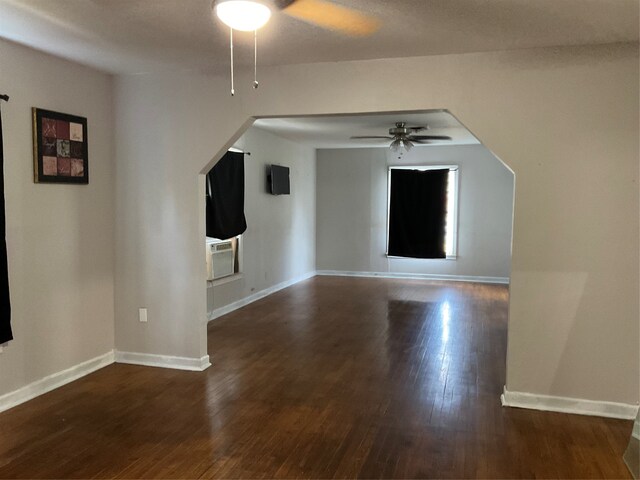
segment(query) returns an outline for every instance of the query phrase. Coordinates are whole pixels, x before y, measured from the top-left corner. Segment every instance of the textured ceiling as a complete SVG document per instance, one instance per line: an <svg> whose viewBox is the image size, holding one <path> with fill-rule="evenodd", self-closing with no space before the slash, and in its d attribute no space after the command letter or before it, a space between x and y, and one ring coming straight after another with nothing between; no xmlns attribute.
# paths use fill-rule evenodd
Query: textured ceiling
<svg viewBox="0 0 640 480"><path fill-rule="evenodd" d="M345 148L388 147L391 140L351 140L349 136L375 136L388 135L388 130L397 122L404 122L409 126L428 126L429 130L419 132L418 135L444 135L452 137L452 141L433 141L430 145L467 145L481 143L452 115L446 111L427 111L416 113L403 113L368 115L362 115L318 116L260 119L253 123L255 127L268 131L280 137L316 148Z"/></svg>
<svg viewBox="0 0 640 480"><path fill-rule="evenodd" d="M335 0L334 3L349 6L374 15L382 21L382 29L368 38L352 38L295 20L279 12L260 33L259 64L272 65L415 56L553 46L638 41L638 0ZM0 0L0 36L57 55L114 73L135 73L183 69L221 72L228 64L228 31L220 22L211 20L209 0ZM237 62L245 65L252 60L252 34L238 33L237 38Z"/></svg>

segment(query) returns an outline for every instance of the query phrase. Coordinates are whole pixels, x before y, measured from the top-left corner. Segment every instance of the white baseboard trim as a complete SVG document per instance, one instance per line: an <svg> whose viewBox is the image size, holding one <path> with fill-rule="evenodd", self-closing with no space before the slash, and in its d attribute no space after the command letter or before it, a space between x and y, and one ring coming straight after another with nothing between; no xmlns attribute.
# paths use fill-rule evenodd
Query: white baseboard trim
<svg viewBox="0 0 640 480"><path fill-rule="evenodd" d="M636 416L636 420L634 423L632 434L632 436L639 440L640 440L640 418L639 420Z"/></svg>
<svg viewBox="0 0 640 480"><path fill-rule="evenodd" d="M198 358L170 356L162 355L115 351L115 362L120 363L173 369L193 371L203 371L211 366L210 360L208 355Z"/></svg>
<svg viewBox="0 0 640 480"><path fill-rule="evenodd" d="M427 274L386 272L371 272L349 271L321 270L316 272L317 275L326 276L340 276L376 278L411 279L446 281L498 284L509 284L509 277L470 276L464 275Z"/></svg>
<svg viewBox="0 0 640 480"><path fill-rule="evenodd" d="M76 380L113 363L114 361L114 352L111 351L104 354L43 378L18 389L0 396L0 412L7 410Z"/></svg>
<svg viewBox="0 0 640 480"><path fill-rule="evenodd" d="M639 405L602 401L597 401L564 397L541 395L528 393L508 391L505 386L504 391L500 398L503 406L508 407L513 407L556 412L613 418L624 419L635 419L638 412Z"/></svg>
<svg viewBox="0 0 640 480"><path fill-rule="evenodd" d="M314 270L305 274L287 281L280 283L266 289L262 290L242 299L209 312L208 317L208 321L211 321L227 314L249 304L261 299L278 291L291 286L295 284L313 277L317 274Z"/></svg>

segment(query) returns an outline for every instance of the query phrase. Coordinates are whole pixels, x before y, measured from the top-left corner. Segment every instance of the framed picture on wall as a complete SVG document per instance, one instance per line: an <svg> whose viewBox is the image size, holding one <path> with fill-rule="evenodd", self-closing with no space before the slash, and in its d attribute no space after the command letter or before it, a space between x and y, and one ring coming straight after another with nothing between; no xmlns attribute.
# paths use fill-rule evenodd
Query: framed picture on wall
<svg viewBox="0 0 640 480"><path fill-rule="evenodd" d="M34 162L34 182L39 183L55 183L88 184L88 155L87 118L37 108L33 108Z"/></svg>

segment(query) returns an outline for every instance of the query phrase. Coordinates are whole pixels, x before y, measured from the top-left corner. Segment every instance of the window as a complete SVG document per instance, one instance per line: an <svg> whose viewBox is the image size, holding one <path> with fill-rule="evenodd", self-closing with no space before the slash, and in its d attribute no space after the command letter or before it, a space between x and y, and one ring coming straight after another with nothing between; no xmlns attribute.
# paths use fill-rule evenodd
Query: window
<svg viewBox="0 0 640 480"><path fill-rule="evenodd" d="M457 252L457 226L458 166L437 166L413 166L389 167L388 180L387 252L388 257L429 258L442 258L455 259Z"/></svg>
<svg viewBox="0 0 640 480"><path fill-rule="evenodd" d="M244 212L244 153L230 150L219 161L206 176L205 182L206 194L206 222L208 279L217 282L223 282L232 277L238 278L242 268L242 234L247 228Z"/></svg>

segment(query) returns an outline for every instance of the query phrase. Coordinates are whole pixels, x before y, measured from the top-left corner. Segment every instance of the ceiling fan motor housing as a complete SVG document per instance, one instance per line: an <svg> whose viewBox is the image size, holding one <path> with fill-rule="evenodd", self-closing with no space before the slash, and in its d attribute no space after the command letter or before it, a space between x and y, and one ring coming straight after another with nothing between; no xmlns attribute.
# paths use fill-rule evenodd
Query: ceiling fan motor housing
<svg viewBox="0 0 640 480"><path fill-rule="evenodd" d="M405 122L397 122L394 128L389 129L389 135L394 136L401 137L413 134L418 131L425 130L429 128L425 126L413 127L407 127Z"/></svg>

